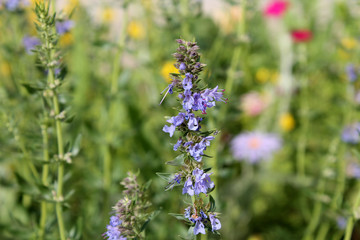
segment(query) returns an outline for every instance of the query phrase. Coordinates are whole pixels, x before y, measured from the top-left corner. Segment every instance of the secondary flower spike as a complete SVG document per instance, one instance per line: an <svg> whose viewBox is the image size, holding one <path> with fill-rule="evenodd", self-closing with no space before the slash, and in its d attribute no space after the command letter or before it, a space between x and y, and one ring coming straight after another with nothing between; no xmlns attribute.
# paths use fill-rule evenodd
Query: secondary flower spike
<svg viewBox="0 0 360 240"><path fill-rule="evenodd" d="M210 205L205 203L203 199L209 197L213 201L210 195L211 191L215 188L215 183L211 180L212 173L204 170L204 160L207 157L205 153L206 149L211 145L211 141L215 138L217 131L204 131L201 125L207 110L215 106L217 102L227 102L223 95L224 91L217 86L213 88L205 88L198 76L205 66L200 60L199 48L195 42L188 42L181 39L177 40L179 45L177 51L173 55L176 60L175 66L179 72L170 74L172 81L163 92L167 91L161 102L162 103L167 95L176 92L179 99L179 106L177 115L167 118L167 124L162 129L164 133L169 133L170 137L178 136L177 132L181 133L172 149L181 153L177 158L175 166L180 159L182 168L168 178L166 190L170 190L177 186L182 186L182 194L185 196L191 196L192 204L185 209L184 217L192 223L194 235L201 234L206 234L206 230L212 232L216 232L221 229L221 225L218 215Z"/></svg>

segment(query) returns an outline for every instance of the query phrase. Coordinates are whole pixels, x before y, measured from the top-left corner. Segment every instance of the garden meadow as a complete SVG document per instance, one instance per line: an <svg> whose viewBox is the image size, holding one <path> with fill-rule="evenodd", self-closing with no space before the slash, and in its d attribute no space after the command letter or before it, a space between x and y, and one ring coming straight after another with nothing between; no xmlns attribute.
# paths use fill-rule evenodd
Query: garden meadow
<svg viewBox="0 0 360 240"><path fill-rule="evenodd" d="M356 0L110 0L103 1L70 0L0 0L0 240L132 239L243 240L360 240L360 180L360 2Z"/></svg>

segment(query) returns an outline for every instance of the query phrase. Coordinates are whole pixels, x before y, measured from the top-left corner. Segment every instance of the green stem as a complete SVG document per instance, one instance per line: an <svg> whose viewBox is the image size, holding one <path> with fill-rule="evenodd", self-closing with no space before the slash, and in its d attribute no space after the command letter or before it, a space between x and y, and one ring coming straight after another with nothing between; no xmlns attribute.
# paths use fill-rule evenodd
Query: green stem
<svg viewBox="0 0 360 240"><path fill-rule="evenodd" d="M112 96L118 92L118 81L120 70L120 60L125 46L126 34L126 29L128 21L128 15L127 8L124 8L124 16L122 19L122 25L121 29L122 29L119 37L119 41L117 46L118 50L116 55L115 56L113 64L113 69L111 79L111 87L110 91Z"/></svg>
<svg viewBox="0 0 360 240"><path fill-rule="evenodd" d="M307 138L306 138L309 125L308 112L309 112L308 103L308 79L305 72L302 78L302 85L300 99L300 134L297 146L297 172L298 176L305 176L305 166L306 150L306 146ZM306 45L299 45L299 62L301 65L302 69L306 69L307 61Z"/></svg>
<svg viewBox="0 0 360 240"><path fill-rule="evenodd" d="M110 150L110 143L112 142L113 126L114 125L113 121L116 117L115 114L117 114L118 110L117 106L118 102L115 98L118 91L118 82L121 68L120 65L120 61L124 50L126 38L126 29L128 21L128 15L127 8L125 7L123 8L124 14L119 41L117 45L117 51L114 57L113 62L111 78L110 87L110 104L106 120L110 120L110 122L106 122L104 123L106 135L106 140L102 146L103 162L103 181L105 193L104 194L104 204L107 206L109 203L109 194L111 186L112 176L111 172L112 164L112 158ZM104 207L104 221L106 221L108 212Z"/></svg>
<svg viewBox="0 0 360 240"><path fill-rule="evenodd" d="M63 185L64 167L64 163L63 161L64 155L63 138L62 133L61 120L57 118L55 118L55 123L57 139L58 149L58 156L60 160L59 159L58 168L58 176L56 200L57 200L56 205L56 211L58 222L59 231L61 240L65 240L65 230L63 220L62 211L62 207L61 203L63 199ZM53 102L55 117L59 115L60 111L58 96L56 92L54 90L53 101ZM52 68L49 69L48 77L48 81L50 85L54 85L55 83L54 76L54 72Z"/></svg>
<svg viewBox="0 0 360 240"><path fill-rule="evenodd" d="M304 238L302 239L306 240L310 240L313 239L312 235L316 228L319 222L321 216L322 210L322 202L318 200L315 204L312 216L309 224L306 229ZM322 193L324 191L325 183L324 179L321 179L319 184L318 191L318 192Z"/></svg>
<svg viewBox="0 0 360 240"><path fill-rule="evenodd" d="M326 239L327 233L329 229L330 226L328 222L324 223L326 224L321 225L319 232L316 238L316 240L322 240Z"/></svg>
<svg viewBox="0 0 360 240"><path fill-rule="evenodd" d="M347 224L344 240L350 240L352 235L354 225L355 221L355 215L354 217L355 211L356 213L359 209L360 199L360 190L359 188L353 207L353 211L352 216L349 217Z"/></svg>
<svg viewBox="0 0 360 240"><path fill-rule="evenodd" d="M47 131L48 129L47 124L48 120L46 110L44 116L45 114L44 124L41 126L43 142L43 159L44 161L42 173L42 183L44 186L48 186L48 180L49 166L48 164L49 160L48 139L48 135ZM47 203L44 199L41 203L40 225L39 234L39 238L40 240L44 239L45 230L45 226L47 217Z"/></svg>
<svg viewBox="0 0 360 240"><path fill-rule="evenodd" d="M39 174L36 169L30 158L24 143L21 141L19 136L15 136L15 139L19 140L20 148L24 155L25 160L28 165L31 172L35 178L37 180L41 179L40 178Z"/></svg>
<svg viewBox="0 0 360 240"><path fill-rule="evenodd" d="M120 60L124 49L126 37L126 27L128 20L128 15L127 10L128 9L124 8L124 15L122 23L122 29L117 47L117 52L114 58L113 65L113 69L111 77L111 85L110 90L111 98L111 102L109 110L109 118L111 122L113 118L112 116L116 113L116 102L113 98L118 92L118 80L120 72ZM106 139L105 144L103 147L104 163L103 161L104 175L104 188L107 193L110 188L111 184L111 172L112 160L109 148L110 148L109 143L112 139ZM111 135L112 127L112 121L111 123L106 125L108 134L107 135ZM106 196L105 199L106 201Z"/></svg>
<svg viewBox="0 0 360 240"><path fill-rule="evenodd" d="M313 239L313 234L319 223L320 218L322 214L322 210L323 204L319 199L315 204L314 208L309 225L307 227L305 232L305 236L302 238L305 240L309 240ZM330 159L334 157L334 155L338 149L339 141L338 137L335 137L330 144L328 155L326 159L326 162L332 161ZM324 193L326 182L322 175L318 186L318 192L320 195Z"/></svg>
<svg viewBox="0 0 360 240"><path fill-rule="evenodd" d="M183 13L182 33L183 35L182 37L186 39L190 39L190 31L189 27L188 16L189 0L181 0L181 5Z"/></svg>

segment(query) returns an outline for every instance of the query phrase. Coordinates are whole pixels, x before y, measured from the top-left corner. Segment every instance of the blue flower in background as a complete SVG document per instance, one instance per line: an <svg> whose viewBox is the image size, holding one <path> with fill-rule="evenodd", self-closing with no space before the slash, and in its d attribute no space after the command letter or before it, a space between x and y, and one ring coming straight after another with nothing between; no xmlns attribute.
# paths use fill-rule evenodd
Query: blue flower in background
<svg viewBox="0 0 360 240"><path fill-rule="evenodd" d="M358 143L360 139L359 132L360 134L360 123L358 122L359 123L354 123L344 127L343 131L342 132L341 138L343 142L347 143L354 144Z"/></svg>
<svg viewBox="0 0 360 240"><path fill-rule="evenodd" d="M347 223L347 219L345 217L341 216L339 217L337 217L336 222L339 229L344 230L346 227Z"/></svg>
<svg viewBox="0 0 360 240"><path fill-rule="evenodd" d="M350 82L354 82L357 78L357 75L356 70L353 64L347 64L346 69L347 77Z"/></svg>
<svg viewBox="0 0 360 240"><path fill-rule="evenodd" d="M23 43L23 45L27 53L31 55L32 54L33 54L32 50L34 50L36 46L41 44L41 42L37 37L25 36L22 41Z"/></svg>
<svg viewBox="0 0 360 240"><path fill-rule="evenodd" d="M62 21L56 22L56 30L59 35L62 35L68 32L73 28L75 24L74 21L70 20L66 20Z"/></svg>
<svg viewBox="0 0 360 240"><path fill-rule="evenodd" d="M357 178L355 179L360 179L360 166L359 164L355 162L352 162L348 164L346 169L346 173L348 177Z"/></svg>
<svg viewBox="0 0 360 240"><path fill-rule="evenodd" d="M238 135L232 140L231 144L231 148L234 158L238 160L243 160L247 161L251 163L255 163L261 160L265 160L271 158L274 152L278 151L282 147L281 139L277 135L273 134L258 132L250 132L244 133Z"/></svg>
<svg viewBox="0 0 360 240"><path fill-rule="evenodd" d="M15 11L19 6L20 4L20 0L9 0L5 2L5 6L7 10L11 11Z"/></svg>

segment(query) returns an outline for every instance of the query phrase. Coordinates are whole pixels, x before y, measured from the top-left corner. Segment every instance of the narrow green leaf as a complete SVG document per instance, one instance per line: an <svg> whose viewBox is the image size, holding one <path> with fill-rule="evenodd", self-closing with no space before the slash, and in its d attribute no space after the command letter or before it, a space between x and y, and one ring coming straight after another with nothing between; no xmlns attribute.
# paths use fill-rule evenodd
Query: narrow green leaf
<svg viewBox="0 0 360 240"><path fill-rule="evenodd" d="M184 163L184 159L185 161L186 154L182 154L178 156L174 159L174 160L166 162L166 164L174 166L182 166Z"/></svg>

